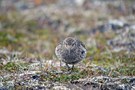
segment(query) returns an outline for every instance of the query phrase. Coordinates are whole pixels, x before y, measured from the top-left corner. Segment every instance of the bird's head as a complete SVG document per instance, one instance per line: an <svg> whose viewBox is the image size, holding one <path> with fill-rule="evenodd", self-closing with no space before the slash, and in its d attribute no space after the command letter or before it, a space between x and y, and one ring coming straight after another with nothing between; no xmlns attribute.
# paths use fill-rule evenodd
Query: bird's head
<svg viewBox="0 0 135 90"><path fill-rule="evenodd" d="M69 37L67 38L63 41L64 48L65 47L69 49L75 47L76 43L76 39L72 37Z"/></svg>

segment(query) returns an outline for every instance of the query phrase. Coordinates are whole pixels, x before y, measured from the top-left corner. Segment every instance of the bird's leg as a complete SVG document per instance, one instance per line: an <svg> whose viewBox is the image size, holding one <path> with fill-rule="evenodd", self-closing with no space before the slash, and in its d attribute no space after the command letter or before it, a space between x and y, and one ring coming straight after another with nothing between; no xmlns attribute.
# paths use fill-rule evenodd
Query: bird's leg
<svg viewBox="0 0 135 90"><path fill-rule="evenodd" d="M60 59L60 69L62 67L62 63Z"/></svg>
<svg viewBox="0 0 135 90"><path fill-rule="evenodd" d="M69 72L70 68L68 64L66 64L66 65L68 69Z"/></svg>
<svg viewBox="0 0 135 90"><path fill-rule="evenodd" d="M61 72L62 65L62 61L60 59L59 65L60 63L60 67L59 68Z"/></svg>
<svg viewBox="0 0 135 90"><path fill-rule="evenodd" d="M71 68L72 72L74 68L74 63Z"/></svg>

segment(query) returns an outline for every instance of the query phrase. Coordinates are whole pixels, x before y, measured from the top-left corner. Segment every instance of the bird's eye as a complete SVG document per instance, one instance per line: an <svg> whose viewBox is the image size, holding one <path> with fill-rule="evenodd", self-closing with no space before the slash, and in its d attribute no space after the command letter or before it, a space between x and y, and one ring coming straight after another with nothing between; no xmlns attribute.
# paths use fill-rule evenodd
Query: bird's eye
<svg viewBox="0 0 135 90"><path fill-rule="evenodd" d="M86 51L82 51L81 54L84 54L85 52Z"/></svg>

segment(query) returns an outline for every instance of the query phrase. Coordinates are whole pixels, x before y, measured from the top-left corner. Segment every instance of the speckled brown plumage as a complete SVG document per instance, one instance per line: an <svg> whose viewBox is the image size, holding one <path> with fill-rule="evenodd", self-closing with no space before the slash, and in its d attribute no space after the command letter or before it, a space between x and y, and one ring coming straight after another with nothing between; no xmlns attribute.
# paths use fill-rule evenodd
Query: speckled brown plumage
<svg viewBox="0 0 135 90"><path fill-rule="evenodd" d="M74 64L75 64L79 62L86 57L86 50L85 46L81 41L77 39L72 37L69 37L64 40L56 47L55 52L56 56L61 60L66 63L67 67L69 68L68 64L72 64L73 65L72 68L73 70Z"/></svg>

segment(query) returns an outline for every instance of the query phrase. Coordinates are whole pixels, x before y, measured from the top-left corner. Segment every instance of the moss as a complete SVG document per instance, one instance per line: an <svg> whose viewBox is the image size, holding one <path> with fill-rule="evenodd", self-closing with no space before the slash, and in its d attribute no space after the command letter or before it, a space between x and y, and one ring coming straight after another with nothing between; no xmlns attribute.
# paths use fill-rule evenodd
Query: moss
<svg viewBox="0 0 135 90"><path fill-rule="evenodd" d="M3 70L10 72L15 72L23 70L26 68L28 68L28 64L26 63L19 63L11 62L6 63L8 64L3 65Z"/></svg>

